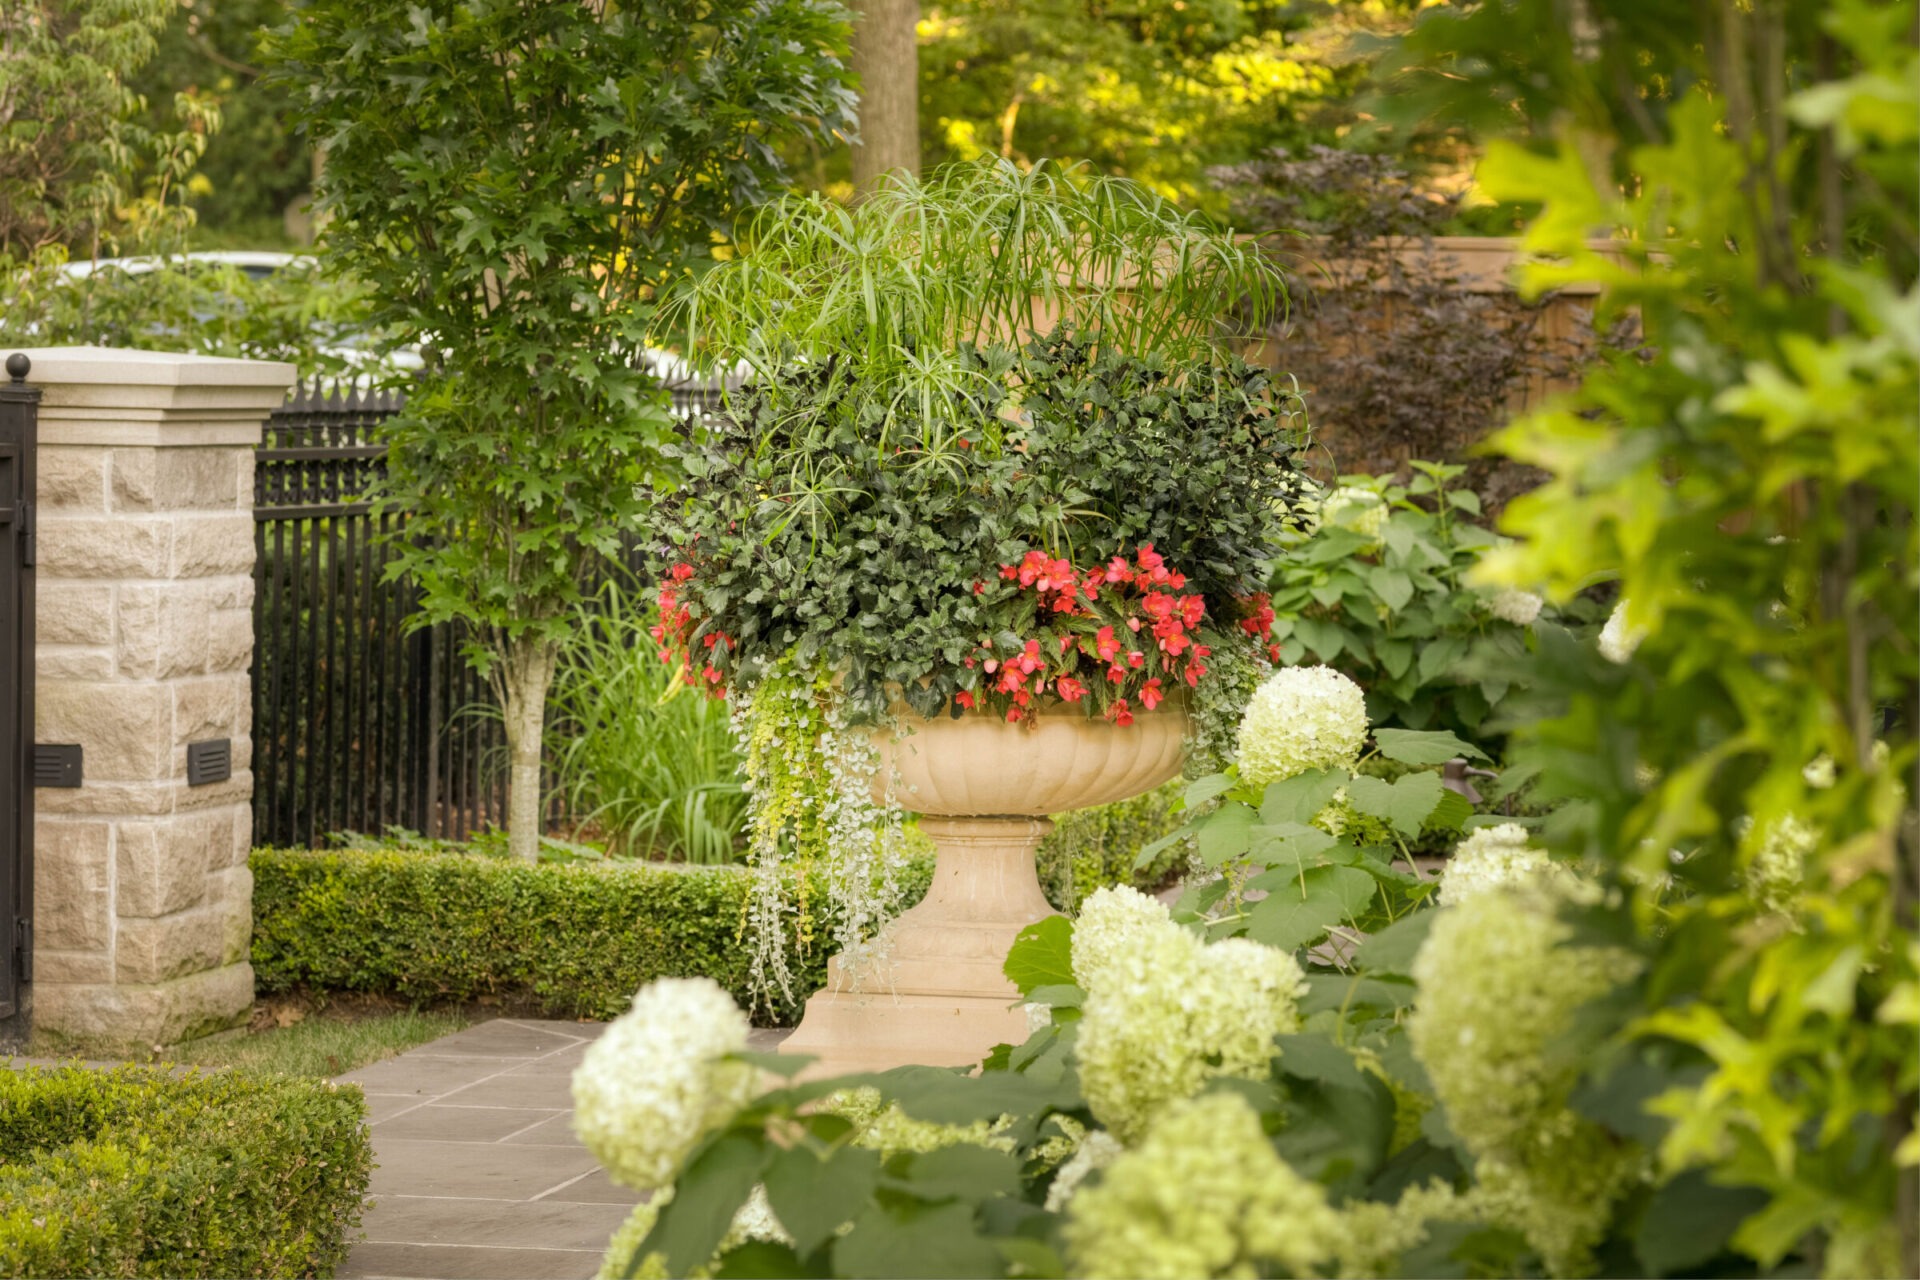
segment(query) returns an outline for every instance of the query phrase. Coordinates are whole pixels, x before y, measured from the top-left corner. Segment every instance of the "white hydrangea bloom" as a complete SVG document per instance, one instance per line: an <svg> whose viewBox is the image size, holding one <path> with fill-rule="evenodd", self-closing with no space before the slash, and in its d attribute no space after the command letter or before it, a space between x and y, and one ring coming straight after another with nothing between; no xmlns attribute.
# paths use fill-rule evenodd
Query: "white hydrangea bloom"
<svg viewBox="0 0 1920 1280"><path fill-rule="evenodd" d="M1628 602L1623 598L1614 608L1598 637L1598 648L1603 657L1616 664L1626 664L1648 634L1645 627L1630 624L1627 619Z"/></svg>
<svg viewBox="0 0 1920 1280"><path fill-rule="evenodd" d="M1542 875L1569 874L1552 862L1546 852L1531 845L1528 831L1518 824L1508 823L1474 829L1459 843L1441 871L1439 900L1442 905L1455 905L1480 893L1505 887Z"/></svg>
<svg viewBox="0 0 1920 1280"><path fill-rule="evenodd" d="M1818 845L1818 832L1795 815L1789 814L1768 824L1745 871L1745 883L1750 896L1769 911L1790 912L1804 883L1806 861Z"/></svg>
<svg viewBox="0 0 1920 1280"><path fill-rule="evenodd" d="M1350 530L1361 534L1371 541L1378 541L1382 536L1389 509L1380 495L1359 487L1345 486L1335 489L1320 503L1318 514L1320 523Z"/></svg>
<svg viewBox="0 0 1920 1280"><path fill-rule="evenodd" d="M1239 733L1239 766L1242 779L1257 788L1311 769L1352 767L1369 731L1363 693L1353 681L1324 665L1281 668L1261 684L1248 703Z"/></svg>
<svg viewBox="0 0 1920 1280"><path fill-rule="evenodd" d="M1065 1207L1088 1176L1110 1165L1125 1149L1113 1136L1104 1130L1095 1129L1086 1133L1076 1151L1058 1170L1049 1188L1045 1210L1057 1213Z"/></svg>
<svg viewBox="0 0 1920 1280"><path fill-rule="evenodd" d="M1097 889L1084 900L1074 927L1071 945L1071 965L1077 984L1089 991L1099 984L1100 976L1116 957L1124 953L1139 930L1169 923L1171 914L1164 904L1127 884Z"/></svg>
<svg viewBox="0 0 1920 1280"><path fill-rule="evenodd" d="M1069 1202L1063 1230L1071 1274L1097 1280L1190 1280L1194 1277L1256 1275L1278 1264L1287 1274L1310 1275L1339 1249L1343 1226L1319 1185L1300 1176L1277 1155L1263 1131L1258 1113L1238 1094L1214 1093L1167 1106L1141 1145L1113 1159L1098 1185L1082 1188Z"/></svg>
<svg viewBox="0 0 1920 1280"><path fill-rule="evenodd" d="M1197 1093L1209 1079L1223 1075L1260 1079L1267 1073L1275 1035L1298 1029L1297 999L1306 990L1303 976L1292 954L1239 938L1208 946L1198 936L1169 921L1142 918L1099 966L1090 971L1077 1043L1081 1088L1094 1115L1123 1142L1137 1141L1162 1107Z"/></svg>
<svg viewBox="0 0 1920 1280"><path fill-rule="evenodd" d="M1573 929L1556 914L1562 902L1595 892L1584 882L1558 877L1472 895L1437 916L1412 968L1421 996L1408 1022L1408 1036L1453 1130L1474 1156L1479 1182L1487 1189L1492 1170L1504 1209L1493 1216L1525 1234L1555 1275L1578 1274L1587 1266L1586 1252L1605 1232L1613 1202L1644 1170L1645 1156L1574 1113L1567 1102L1582 1067L1548 1052L1581 1006L1635 976L1639 962L1621 949L1569 945Z"/></svg>
<svg viewBox="0 0 1920 1280"><path fill-rule="evenodd" d="M1544 599L1537 594L1509 588L1496 591L1487 602L1488 612L1493 616L1518 626L1530 626L1536 621L1544 605Z"/></svg>
<svg viewBox="0 0 1920 1280"><path fill-rule="evenodd" d="M745 1048L749 1022L723 989L709 979L661 979L641 989L628 1012L613 1022L587 1052L572 1077L575 1131L616 1181L643 1191L670 1184L685 1156L703 1135L724 1123L752 1097L755 1071L744 1063L718 1061Z"/></svg>

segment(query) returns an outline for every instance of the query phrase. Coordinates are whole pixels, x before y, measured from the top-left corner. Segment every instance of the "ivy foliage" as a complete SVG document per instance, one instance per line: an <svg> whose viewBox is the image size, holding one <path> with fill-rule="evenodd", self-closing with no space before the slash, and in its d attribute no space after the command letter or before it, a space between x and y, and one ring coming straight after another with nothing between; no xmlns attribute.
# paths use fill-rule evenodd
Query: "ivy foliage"
<svg viewBox="0 0 1920 1280"><path fill-rule="evenodd" d="M789 366L773 385L752 386L669 452L687 478L676 492L660 495L652 525L661 558L695 567L679 598L694 615L693 639L724 632L738 647L709 647L716 668L749 684L788 652L841 673L850 708L866 718L883 717L897 689L923 714L940 714L970 682L964 659L1005 632L1025 600L999 571L1035 548L1091 566L1149 543L1202 590L1213 626L1238 615L1239 601L1261 589L1265 560L1277 550L1283 504L1296 493L1297 405L1262 371L1236 360L1179 369L1154 356L1098 350L1058 331L1023 348L963 349L967 386L918 437L888 437L880 428L880 407L843 394L855 371L839 360Z"/></svg>

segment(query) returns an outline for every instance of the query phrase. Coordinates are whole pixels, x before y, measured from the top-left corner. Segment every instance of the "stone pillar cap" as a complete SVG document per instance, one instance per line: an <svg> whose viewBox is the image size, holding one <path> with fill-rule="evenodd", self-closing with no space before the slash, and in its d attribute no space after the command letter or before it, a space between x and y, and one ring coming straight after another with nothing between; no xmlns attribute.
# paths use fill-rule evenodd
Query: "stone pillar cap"
<svg viewBox="0 0 1920 1280"><path fill-rule="evenodd" d="M29 384L56 384L79 383L133 386L183 387L193 386L264 387L282 390L294 384L297 374L295 366L288 362L217 357L194 354L82 346L21 349L31 361Z"/></svg>
<svg viewBox="0 0 1920 1280"><path fill-rule="evenodd" d="M73 346L24 350L31 362L27 383L43 390L38 416L40 444L113 447L254 446L259 442L263 420L283 403L298 374L292 363L101 347Z"/></svg>

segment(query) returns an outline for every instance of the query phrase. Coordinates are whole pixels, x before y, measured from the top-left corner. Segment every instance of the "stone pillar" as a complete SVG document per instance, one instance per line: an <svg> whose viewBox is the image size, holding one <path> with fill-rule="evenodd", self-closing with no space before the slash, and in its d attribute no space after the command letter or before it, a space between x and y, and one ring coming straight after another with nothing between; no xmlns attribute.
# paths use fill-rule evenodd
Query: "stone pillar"
<svg viewBox="0 0 1920 1280"><path fill-rule="evenodd" d="M41 788L35 792L33 1024L39 1030L96 1042L167 1044L244 1023L251 1005L250 743L254 454L266 416L281 403L296 374L289 364L94 348L31 349L29 382L40 387L37 535L36 743L82 745L84 782L77 789ZM226 781L188 785L187 744L229 739L232 773Z"/></svg>

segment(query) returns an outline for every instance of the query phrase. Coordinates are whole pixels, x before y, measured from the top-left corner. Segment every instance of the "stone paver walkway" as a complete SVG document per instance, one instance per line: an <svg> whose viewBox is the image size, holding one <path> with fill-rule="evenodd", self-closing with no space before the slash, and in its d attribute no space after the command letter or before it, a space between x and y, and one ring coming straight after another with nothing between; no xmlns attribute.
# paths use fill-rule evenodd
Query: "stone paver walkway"
<svg viewBox="0 0 1920 1280"><path fill-rule="evenodd" d="M634 1192L613 1183L572 1134L569 1076L602 1024L498 1018L338 1078L364 1088L377 1166L370 1187L375 1203L363 1220L364 1235L337 1274L343 1280L561 1280L594 1276L609 1237L638 1201ZM754 1032L754 1049L772 1049L786 1033Z"/></svg>

